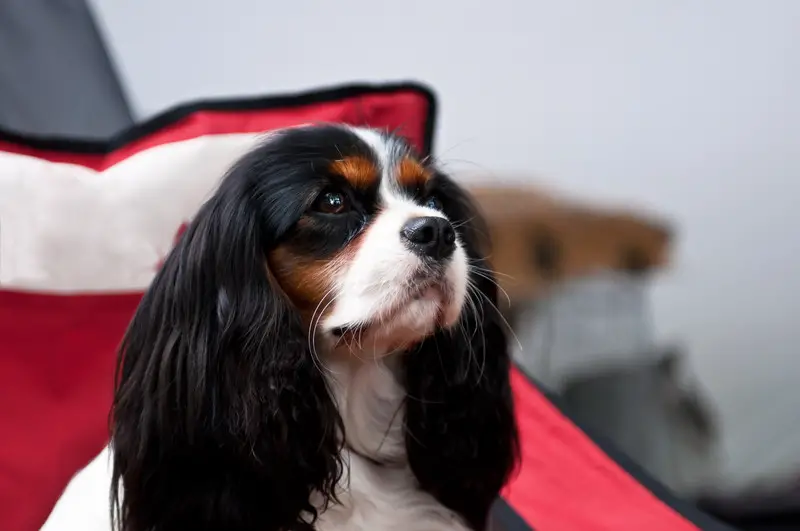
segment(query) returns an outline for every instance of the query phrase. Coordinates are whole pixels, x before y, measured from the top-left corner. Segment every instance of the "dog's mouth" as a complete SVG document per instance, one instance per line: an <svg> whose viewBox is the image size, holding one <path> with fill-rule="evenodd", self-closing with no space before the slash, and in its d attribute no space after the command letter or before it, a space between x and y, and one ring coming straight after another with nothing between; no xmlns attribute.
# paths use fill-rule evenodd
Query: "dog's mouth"
<svg viewBox="0 0 800 531"><path fill-rule="evenodd" d="M444 323L446 310L450 304L453 290L447 281L440 275L433 276L420 274L412 277L402 294L394 303L366 321L357 323L343 325L332 328L330 332L335 338L348 341L360 338L367 331L379 326L390 326L405 312L414 311L413 305L419 303L435 304L437 308L435 319L435 327L442 327Z"/></svg>

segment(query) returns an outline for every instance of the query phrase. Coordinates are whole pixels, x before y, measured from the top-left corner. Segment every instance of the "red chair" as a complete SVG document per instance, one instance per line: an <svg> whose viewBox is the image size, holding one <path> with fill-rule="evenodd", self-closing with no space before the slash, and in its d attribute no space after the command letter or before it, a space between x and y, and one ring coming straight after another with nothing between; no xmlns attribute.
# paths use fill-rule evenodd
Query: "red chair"
<svg viewBox="0 0 800 531"><path fill-rule="evenodd" d="M62 283L56 288L38 284L33 272L23 283L0 285L0 517L0 529L7 531L31 531L41 527L69 479L95 456L107 443L107 416L111 399L115 350L143 290L74 290ZM513 382L522 437L523 464L496 507L494 529L562 531L687 531L697 529L722 530L727 528L675 498L626 459L581 430L521 372L514 371ZM307 122L336 121L398 130L426 153L431 151L436 111L434 95L424 87L408 84L385 86L352 86L285 97L202 102L179 107L137 126L105 142L32 138L0 132L0 164L4 151L42 159L41 172L48 172L48 162L68 163L98 171L105 170L151 148L198 137L261 132ZM15 229L0 225L0 236L8 238ZM55 244L59 242L16 241L24 245Z"/></svg>

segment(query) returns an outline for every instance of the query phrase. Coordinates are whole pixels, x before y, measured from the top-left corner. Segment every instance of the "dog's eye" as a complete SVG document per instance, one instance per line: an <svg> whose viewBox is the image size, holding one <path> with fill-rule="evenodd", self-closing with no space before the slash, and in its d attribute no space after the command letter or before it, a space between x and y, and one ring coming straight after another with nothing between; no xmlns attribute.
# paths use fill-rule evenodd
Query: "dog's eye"
<svg viewBox="0 0 800 531"><path fill-rule="evenodd" d="M424 206L437 210L442 210L442 205L440 200L435 196L429 196L424 202Z"/></svg>
<svg viewBox="0 0 800 531"><path fill-rule="evenodd" d="M326 190L321 193L314 202L313 207L315 211L327 214L338 214L346 212L350 209L350 202L348 196L342 192L334 190Z"/></svg>

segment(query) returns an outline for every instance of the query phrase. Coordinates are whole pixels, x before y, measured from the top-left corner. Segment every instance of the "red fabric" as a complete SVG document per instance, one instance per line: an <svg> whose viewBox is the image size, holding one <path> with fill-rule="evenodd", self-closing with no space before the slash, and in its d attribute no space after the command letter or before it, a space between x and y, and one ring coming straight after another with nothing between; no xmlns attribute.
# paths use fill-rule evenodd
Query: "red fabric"
<svg viewBox="0 0 800 531"><path fill-rule="evenodd" d="M504 498L537 531L696 531L696 527L663 503L601 450L516 369L512 374L512 384L516 401L518 421L522 437L522 457L523 465L504 493Z"/></svg>
<svg viewBox="0 0 800 531"><path fill-rule="evenodd" d="M313 122L340 122L398 129L418 147L422 147L427 114L429 110L427 102L420 93L409 90L405 92L367 94L334 102L319 103L275 109L255 110L207 110L195 112L181 120L173 122L145 137L125 145L106 155L43 150L20 144L0 141L0 150L33 156L55 162L64 162L81 165L97 170L103 170L136 153L161 144L189 139L204 135L234 133L249 133L266 131Z"/></svg>
<svg viewBox="0 0 800 531"><path fill-rule="evenodd" d="M142 294L62 295L0 290L0 531L34 531L43 524L70 478L100 452L107 440L107 417L111 401L115 349ZM212 134L260 132L310 122L326 121L345 122L397 129L420 148L424 141L429 102L419 91L407 91L361 95L329 102L265 110L225 111L199 111L105 155L42 150L21 144L0 141L0 150L33 156L56 162L67 162L97 169L104 169L138 152L157 145Z"/></svg>
<svg viewBox="0 0 800 531"><path fill-rule="evenodd" d="M140 294L123 295L63 296L0 291L0 429L0 529L11 531L33 531L41 526L72 475L101 450L107 438L107 416L111 399L115 349L140 298Z"/></svg>

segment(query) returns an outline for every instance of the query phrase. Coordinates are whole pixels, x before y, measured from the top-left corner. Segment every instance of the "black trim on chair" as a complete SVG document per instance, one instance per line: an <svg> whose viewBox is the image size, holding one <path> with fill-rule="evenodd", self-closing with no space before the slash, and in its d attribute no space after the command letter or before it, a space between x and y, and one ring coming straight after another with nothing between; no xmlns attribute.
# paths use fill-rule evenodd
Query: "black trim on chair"
<svg viewBox="0 0 800 531"><path fill-rule="evenodd" d="M432 153L437 109L437 103L435 95L431 89L422 84L414 82L402 82L387 84L352 84L291 94L262 97L248 97L200 100L175 107L123 131L106 141L43 136L26 135L0 129L0 141L23 145L36 149L60 152L103 155L114 151L128 144L144 138L197 112L206 111L232 111L265 110L280 108L287 108L332 102L376 94L389 94L397 92L415 92L426 98L428 106L424 123L423 156Z"/></svg>
<svg viewBox="0 0 800 531"><path fill-rule="evenodd" d="M743 492L734 495L703 497L697 501L698 507L709 514L738 527L744 531L786 531L800 529L800 487L789 481L783 488L774 490Z"/></svg>
<svg viewBox="0 0 800 531"><path fill-rule="evenodd" d="M495 503L492 509L490 526L487 531L535 531L506 501L500 497Z"/></svg>
<svg viewBox="0 0 800 531"><path fill-rule="evenodd" d="M539 391L568 419L589 437L598 447L627 473L652 493L656 498L703 531L737 531L735 528L723 523L700 510L694 504L681 499L674 494L665 486L650 475L639 465L621 451L605 436L582 425L573 419L559 397L547 390L521 367L517 364L516 369L525 377L529 384Z"/></svg>

